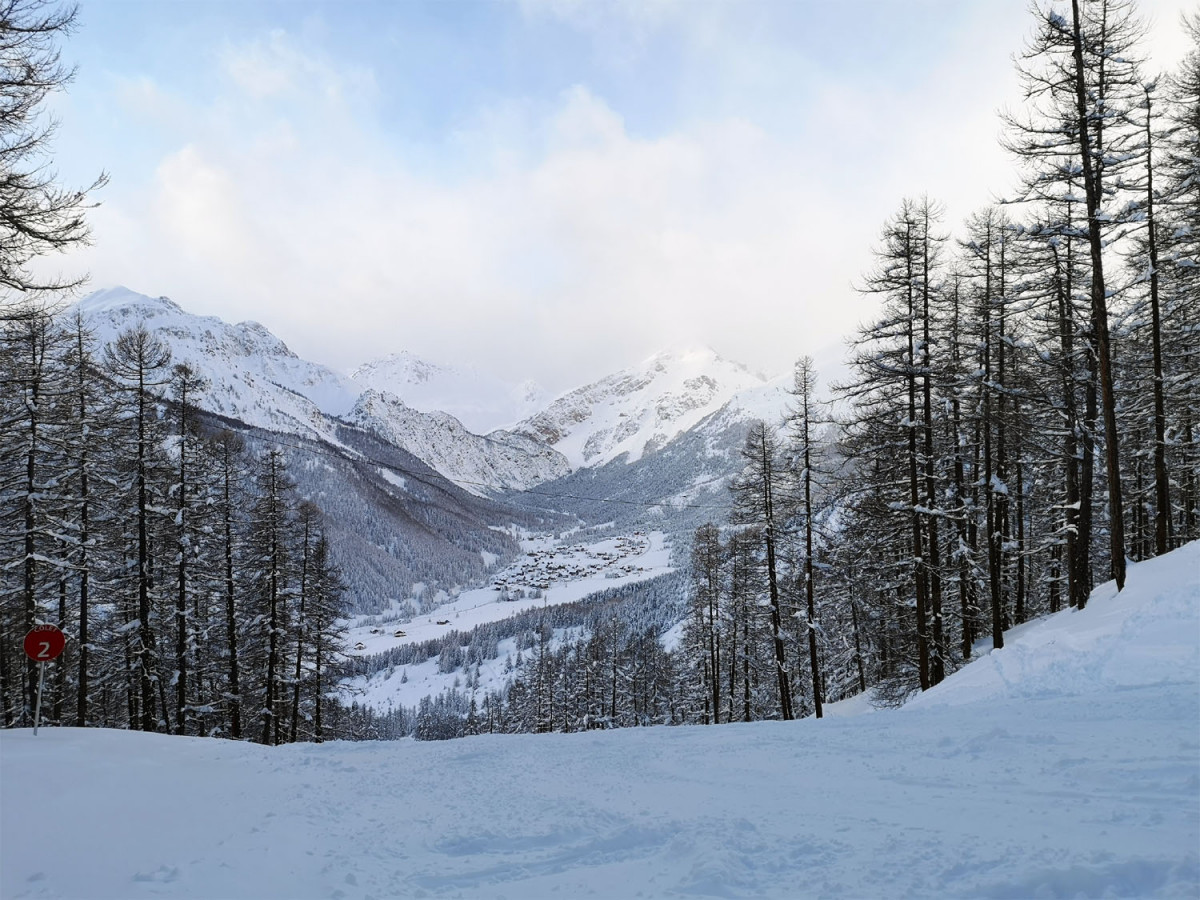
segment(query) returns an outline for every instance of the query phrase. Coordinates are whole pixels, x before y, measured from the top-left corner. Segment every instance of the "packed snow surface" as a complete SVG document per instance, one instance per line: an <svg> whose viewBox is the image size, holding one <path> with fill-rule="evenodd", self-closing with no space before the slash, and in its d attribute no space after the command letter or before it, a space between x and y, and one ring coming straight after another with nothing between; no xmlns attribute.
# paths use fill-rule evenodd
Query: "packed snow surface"
<svg viewBox="0 0 1200 900"><path fill-rule="evenodd" d="M986 655L903 709L796 722L472 738L438 744L405 742L264 747L219 740L75 729L0 732L0 897L100 898L681 897L1197 897L1200 888L1200 543L1163 558L1132 566L1124 593L1102 585L1084 611L1069 610L1010 632L1005 649Z"/></svg>

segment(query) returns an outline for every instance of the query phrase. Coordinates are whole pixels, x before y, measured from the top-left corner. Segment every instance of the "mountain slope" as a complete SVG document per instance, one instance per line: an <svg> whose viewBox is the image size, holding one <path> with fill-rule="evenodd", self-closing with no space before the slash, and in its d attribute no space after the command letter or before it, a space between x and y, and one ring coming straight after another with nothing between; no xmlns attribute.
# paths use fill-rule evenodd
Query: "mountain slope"
<svg viewBox="0 0 1200 900"><path fill-rule="evenodd" d="M324 510L334 556L347 578L350 605L356 612L375 612L412 596L414 583L434 590L483 581L492 566L516 555L517 543L498 527L544 521L545 513L530 514L476 496L449 482L420 457L346 418L354 411L356 385L326 368L300 359L266 329L252 322L231 326L218 319L192 316L166 298L152 298L119 288L93 293L77 306L101 347L126 328L142 323L170 347L174 362L187 362L210 383L196 400L202 419L211 430L229 429L242 435L253 453L272 446L283 448L301 495L316 501ZM429 443L413 437L413 446L424 447Z"/></svg>
<svg viewBox="0 0 1200 900"><path fill-rule="evenodd" d="M587 522L612 522L616 528L643 526L659 528L678 535L689 532L702 523L726 520L730 509L729 480L745 466L740 452L752 420L779 421L787 406L786 378L782 377L745 389L660 448L631 462L620 456L602 465L580 468L562 478L539 485L534 496L509 498L532 508L550 507L568 512Z"/></svg>
<svg viewBox="0 0 1200 900"><path fill-rule="evenodd" d="M263 326L249 321L234 326L214 317L193 316L166 298L152 298L121 287L94 292L76 305L101 345L112 340L123 330L140 322L170 346L174 363L187 363L209 382L194 402L204 410L254 427L333 441L339 418L371 431L478 495L523 488L564 475L570 468L560 454L527 436L499 431L488 437L478 437L447 412L421 412L318 364L300 359ZM409 358L411 372L425 371L419 361ZM482 405L495 400L484 397ZM475 382L487 383L480 375Z"/></svg>
<svg viewBox="0 0 1200 900"><path fill-rule="evenodd" d="M121 331L140 322L170 346L174 363L186 363L210 381L196 403L206 410L257 427L303 435L330 436L332 427L327 418L344 415L351 409L359 391L351 381L328 368L301 359L267 329L254 321L231 325L217 318L191 315L166 297L152 298L121 287L97 291L75 304L101 345L114 339Z"/></svg>
<svg viewBox="0 0 1200 900"><path fill-rule="evenodd" d="M1093 693L1126 691L1172 684L1200 689L1200 541L1194 541L1164 556L1130 564L1125 591L1118 592L1113 581L1094 588L1084 610L1069 608L1005 631L1005 648L986 653L937 686L910 699L906 708L922 709L1057 696L1080 696ZM1200 693L1193 693L1193 725L1200 724ZM1200 804L1200 784L1194 796Z"/></svg>
<svg viewBox="0 0 1200 900"><path fill-rule="evenodd" d="M526 436L498 431L485 437L470 433L456 417L443 412L426 413L411 408L391 394L368 390L359 397L346 419L420 458L439 473L472 493L483 494L500 490L521 490L566 474L570 470L566 459L553 449Z"/></svg>
<svg viewBox="0 0 1200 900"><path fill-rule="evenodd" d="M209 381L195 402L204 410L257 428L334 441L338 420L351 423L412 454L449 479L480 495L523 490L564 477L573 469L599 469L617 461L634 464L647 460L738 398L725 418L745 419L745 397L760 394L767 384L759 377L707 349L661 353L641 364L570 392L513 427L476 435L470 427L511 419L539 399L541 393L529 385L514 387L476 372L432 365L407 354L397 354L357 368L352 379L298 357L264 327L252 322L231 325L216 318L191 315L166 298L152 298L120 287L94 292L76 305L102 345L124 329L141 322L170 345L175 362L186 362ZM688 459L682 445L648 468L678 467L674 493L687 490L686 482L711 479L713 450L704 448L702 458ZM616 493L644 492L648 479L635 474L627 486L616 469L607 477ZM707 441L725 441L709 429Z"/></svg>
<svg viewBox="0 0 1200 900"><path fill-rule="evenodd" d="M425 549L395 569L402 550L379 551L395 542L383 539L355 549L352 561L363 569L365 582L355 585L362 603L384 602L381 591L389 582L402 591L424 578L435 559L439 582L469 583L483 576L476 558L453 549L455 539L477 529L566 512L588 522L652 523L671 532L724 515L727 478L740 467L739 451L749 417L776 418L784 403L781 389L707 349L659 354L642 364L568 393L516 427L477 435L449 412L418 410L389 393L368 388L323 366L301 360L265 328L252 322L232 326L216 318L191 316L173 302L118 288L92 293L77 306L101 343L113 339L122 329L141 322L170 345L176 362L188 362L209 384L194 400L205 411L249 429L279 432L322 442L352 463L355 455L338 438L344 426L369 434L379 453L398 448L411 467L415 459L471 494L504 499L506 506L459 515L460 498L444 520L454 524L432 543L414 521L396 527ZM515 408L496 380L427 364L403 353L355 372L362 381L403 381L407 387L421 387L428 402L438 391L462 407L468 388L483 386L485 396L478 399L498 416ZM366 496L378 499L396 493L395 474L375 472L336 482L357 499L339 503L348 517L343 532L355 543L371 510ZM415 503L413 495L399 497L401 505ZM456 578L450 560L464 565ZM488 543L463 537L468 547ZM322 489L313 478L305 489Z"/></svg>

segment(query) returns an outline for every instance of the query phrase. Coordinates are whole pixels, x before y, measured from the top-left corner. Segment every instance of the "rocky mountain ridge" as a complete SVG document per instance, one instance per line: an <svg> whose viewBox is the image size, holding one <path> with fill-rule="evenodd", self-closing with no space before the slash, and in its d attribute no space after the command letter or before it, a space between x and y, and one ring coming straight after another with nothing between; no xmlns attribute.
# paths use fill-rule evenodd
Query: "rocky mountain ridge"
<svg viewBox="0 0 1200 900"><path fill-rule="evenodd" d="M101 344L113 339L124 328L141 323L170 345L175 361L187 363L209 382L196 403L207 411L258 428L335 442L339 422L357 426L418 458L446 478L474 494L485 496L525 490L584 469L637 463L659 451L722 410L739 396L761 392L766 382L740 364L728 361L706 347L661 352L641 363L566 393L510 427L477 433L451 411L430 406L439 397L475 423L502 421L542 397L534 384L510 385L468 368L458 369L427 362L405 352L359 366L350 377L299 357L265 327L252 321L231 325L218 318L192 315L166 297L154 298L120 287L94 292L76 305Z"/></svg>
<svg viewBox="0 0 1200 900"><path fill-rule="evenodd" d="M541 412L521 422L511 429L552 446L566 457L573 469L600 467L621 458L631 464L660 449L713 414L741 392L762 386L766 380L737 363L726 361L708 347L660 352L641 363L560 396Z"/></svg>

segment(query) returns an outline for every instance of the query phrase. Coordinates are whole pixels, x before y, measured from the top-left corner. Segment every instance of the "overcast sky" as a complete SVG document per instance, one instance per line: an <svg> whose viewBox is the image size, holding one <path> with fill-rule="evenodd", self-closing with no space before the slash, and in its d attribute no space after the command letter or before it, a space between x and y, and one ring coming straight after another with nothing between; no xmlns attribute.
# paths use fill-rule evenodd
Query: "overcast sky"
<svg viewBox="0 0 1200 900"><path fill-rule="evenodd" d="M853 292L883 222L905 197L925 193L946 203L948 230L1008 185L1012 165L997 145L997 109L1020 102L1012 61L1034 24L1022 0L730 0L491 0L487 2L215 2L82 0L79 29L63 49L79 73L69 92L53 101L61 124L54 155L62 181L81 186L103 168L112 177L92 218L95 246L60 263L91 272L93 288L122 284L144 293L169 296L193 312L264 323L302 356L342 369L403 348L436 362L475 366L509 379L535 378L552 391L570 388L669 347L700 344L773 375L804 353L819 355L872 315L872 301ZM1186 49L1178 15L1195 2L1156 0L1141 5L1152 24L1151 56L1160 68L1174 65Z"/></svg>

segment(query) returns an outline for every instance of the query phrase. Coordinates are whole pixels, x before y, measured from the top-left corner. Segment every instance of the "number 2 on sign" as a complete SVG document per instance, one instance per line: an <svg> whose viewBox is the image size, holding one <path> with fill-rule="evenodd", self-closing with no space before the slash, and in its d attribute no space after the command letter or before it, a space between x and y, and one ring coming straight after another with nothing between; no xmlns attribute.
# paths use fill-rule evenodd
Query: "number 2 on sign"
<svg viewBox="0 0 1200 900"><path fill-rule="evenodd" d="M50 659L50 651L51 645L48 641L43 641L38 643L39 651L37 655L37 659Z"/></svg>

